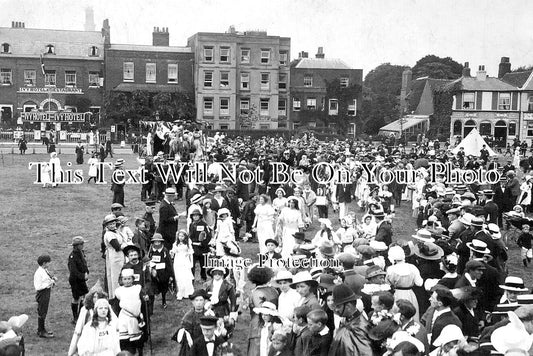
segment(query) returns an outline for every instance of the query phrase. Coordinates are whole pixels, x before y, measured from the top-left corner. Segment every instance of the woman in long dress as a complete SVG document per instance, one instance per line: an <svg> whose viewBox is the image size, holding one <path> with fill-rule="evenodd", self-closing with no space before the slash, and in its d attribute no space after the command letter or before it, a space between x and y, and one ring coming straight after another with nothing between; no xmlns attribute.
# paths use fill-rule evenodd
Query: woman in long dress
<svg viewBox="0 0 533 356"><path fill-rule="evenodd" d="M259 244L260 253L263 254L267 252L265 242L267 239L271 239L275 237L273 226L274 224L276 213L275 209L269 203L269 197L263 194L259 196L259 202L258 206L254 209L255 217L254 221L251 229L256 232Z"/></svg>
<svg viewBox="0 0 533 356"><path fill-rule="evenodd" d="M276 235L281 242L282 250L281 254L285 258L289 257L292 253L295 242L293 235L305 226L302 218L302 214L298 206L298 201L294 196L288 200L288 206L282 210L278 218L276 230Z"/></svg>
<svg viewBox="0 0 533 356"><path fill-rule="evenodd" d="M57 187L57 183L61 181L62 171L60 159L57 157L57 153L53 151L50 155L51 157L49 162L51 173L52 187Z"/></svg>
<svg viewBox="0 0 533 356"><path fill-rule="evenodd" d="M170 253L174 260L173 265L175 280L176 280L177 300L182 300L183 298L187 298L194 293L194 288L193 283L194 277L191 269L193 265L193 257L194 251L192 247L192 244L185 230L180 230L177 234L176 240Z"/></svg>
<svg viewBox="0 0 533 356"><path fill-rule="evenodd" d="M95 153L93 153L88 161L89 169L88 174L89 178L87 182L89 185L89 183L93 178L96 184L97 171L98 169L98 160Z"/></svg>
<svg viewBox="0 0 533 356"><path fill-rule="evenodd" d="M388 257L392 265L387 268L386 280L395 291L394 296L394 300L405 299L411 302L416 307L416 313L414 317L415 322L419 320L419 306L417 298L413 290L413 286L422 286L424 282L417 267L414 265L405 262L405 253L401 246L394 246L389 249Z"/></svg>
<svg viewBox="0 0 533 356"><path fill-rule="evenodd" d="M523 207L524 210L527 214L530 210L530 206L532 201L531 199L532 189L532 176L527 175L526 177L525 175L524 182L521 184L520 188L521 192L518 200L519 204Z"/></svg>

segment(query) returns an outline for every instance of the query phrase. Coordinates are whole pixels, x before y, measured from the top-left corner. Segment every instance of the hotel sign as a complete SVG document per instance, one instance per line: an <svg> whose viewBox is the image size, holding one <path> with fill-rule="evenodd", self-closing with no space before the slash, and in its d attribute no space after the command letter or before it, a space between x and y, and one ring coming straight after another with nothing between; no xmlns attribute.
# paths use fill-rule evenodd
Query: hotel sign
<svg viewBox="0 0 533 356"><path fill-rule="evenodd" d="M68 87L63 88L49 87L51 88L45 87L20 87L18 91L18 93L39 93L46 94L50 93L55 94L83 94L83 93L82 89L78 88L74 88Z"/></svg>
<svg viewBox="0 0 533 356"><path fill-rule="evenodd" d="M25 112L21 114L22 120L26 122L83 122L87 121L92 113L88 112L84 113L58 112Z"/></svg>

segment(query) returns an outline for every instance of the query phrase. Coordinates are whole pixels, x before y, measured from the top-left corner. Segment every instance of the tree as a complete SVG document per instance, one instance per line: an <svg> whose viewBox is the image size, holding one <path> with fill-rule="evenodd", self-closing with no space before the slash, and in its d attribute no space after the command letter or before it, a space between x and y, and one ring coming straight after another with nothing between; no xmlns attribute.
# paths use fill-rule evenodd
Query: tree
<svg viewBox="0 0 533 356"><path fill-rule="evenodd" d="M418 78L427 76L434 79L458 79L462 74L463 66L449 57L442 58L434 55L427 55L416 62L415 66L412 69L413 78Z"/></svg>
<svg viewBox="0 0 533 356"><path fill-rule="evenodd" d="M328 121L323 123L325 127L329 123L336 123L336 126L339 133L344 133L348 132L349 124L355 121L355 117L348 114L348 109L354 99L359 99L363 88L357 84L353 84L347 87L342 87L340 84L340 80L337 78L330 82L326 81L326 92L324 114L324 119ZM337 99L337 115L329 115L329 103L330 99Z"/></svg>
<svg viewBox="0 0 533 356"><path fill-rule="evenodd" d="M195 116L195 111L194 102L188 94L177 92L169 93L161 92L153 95L153 110L158 112L160 120L169 121L181 120L190 122L194 120Z"/></svg>

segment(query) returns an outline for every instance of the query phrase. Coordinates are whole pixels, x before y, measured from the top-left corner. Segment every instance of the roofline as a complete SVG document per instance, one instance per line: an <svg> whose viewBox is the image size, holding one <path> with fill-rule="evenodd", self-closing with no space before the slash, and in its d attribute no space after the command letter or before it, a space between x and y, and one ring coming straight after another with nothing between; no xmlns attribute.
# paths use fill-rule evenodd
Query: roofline
<svg viewBox="0 0 533 356"><path fill-rule="evenodd" d="M24 30L43 31L53 31L72 32L92 33L96 34L97 33L101 35L102 34L101 31L94 31L76 30L56 29L46 29L26 28L22 28L4 27L0 27L0 30L19 30L17 31Z"/></svg>
<svg viewBox="0 0 533 356"><path fill-rule="evenodd" d="M113 48L113 46L135 46L144 47L148 50L151 48L158 48L179 49L187 49L191 52L184 52L187 53L194 53L194 52L191 47L187 46L156 46L152 45L136 44L122 44L114 43L116 44L112 44L107 48L108 52L110 50L118 50L129 51L127 50L135 51L132 49L123 49Z"/></svg>
<svg viewBox="0 0 533 356"><path fill-rule="evenodd" d="M532 70L528 77L528 78L522 86L522 87L518 88L521 90L524 90L529 84L531 81L533 77L533 70Z"/></svg>
<svg viewBox="0 0 533 356"><path fill-rule="evenodd" d="M188 38L188 40L200 35L218 36L222 37L222 36L243 37L254 37L271 38L275 38L286 39L290 40L292 38L291 37L272 35L252 35L248 34L248 35L236 33L230 33L210 32L197 32Z"/></svg>
<svg viewBox="0 0 533 356"><path fill-rule="evenodd" d="M68 56L54 55L53 57L49 57L43 56L44 60L50 59L69 60L78 60L99 61L104 61L104 57L92 56L83 57L77 56ZM23 58L36 59L40 59L40 54L0 54L0 60L2 57L11 58Z"/></svg>

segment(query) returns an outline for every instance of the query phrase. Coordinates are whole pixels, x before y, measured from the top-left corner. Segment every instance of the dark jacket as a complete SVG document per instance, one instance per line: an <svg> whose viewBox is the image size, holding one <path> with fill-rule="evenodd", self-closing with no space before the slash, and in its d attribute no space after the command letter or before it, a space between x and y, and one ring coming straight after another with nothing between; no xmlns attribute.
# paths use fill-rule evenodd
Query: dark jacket
<svg viewBox="0 0 533 356"><path fill-rule="evenodd" d="M376 241L380 241L384 242L388 247L392 242L392 228L391 224L387 221L383 221L379 226L376 233L375 239Z"/></svg>
<svg viewBox="0 0 533 356"><path fill-rule="evenodd" d="M464 336L472 337L478 337L480 332L479 327L479 323L483 317L483 313L478 310L474 310L474 316L469 312L465 305L461 303L461 305L457 307L453 310L454 312L461 321L463 326L462 328Z"/></svg>
<svg viewBox="0 0 533 356"><path fill-rule="evenodd" d="M199 222L192 222L189 226L189 234L195 255L201 255L209 252L209 243L211 240L211 232L206 222L202 220L197 221Z"/></svg>
<svg viewBox="0 0 533 356"><path fill-rule="evenodd" d="M215 313L217 317L221 317L229 315L229 313L236 310L236 298L235 287L227 281L223 279L222 285L220 289L218 299L218 303L214 304L212 309ZM213 289L213 281L211 280L204 284L203 289L211 296Z"/></svg>
<svg viewBox="0 0 533 356"><path fill-rule="evenodd" d="M203 335L193 341L193 344L190 351L190 355L193 356L209 356L204 336ZM218 336L215 336L214 345L215 345L213 355L216 355L216 352L219 346L224 343L224 339Z"/></svg>
<svg viewBox="0 0 533 356"><path fill-rule="evenodd" d="M162 236L166 244L170 244L174 243L176 234L178 227L178 222L173 218L178 214L173 204L169 204L166 200L162 200L160 205L159 212L159 225L157 230Z"/></svg>
<svg viewBox="0 0 533 356"><path fill-rule="evenodd" d="M490 200L485 203L484 207L483 207L486 220L491 223L497 224L498 222L499 208L497 204L492 200Z"/></svg>

